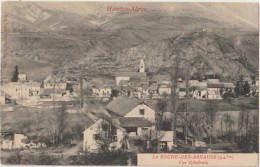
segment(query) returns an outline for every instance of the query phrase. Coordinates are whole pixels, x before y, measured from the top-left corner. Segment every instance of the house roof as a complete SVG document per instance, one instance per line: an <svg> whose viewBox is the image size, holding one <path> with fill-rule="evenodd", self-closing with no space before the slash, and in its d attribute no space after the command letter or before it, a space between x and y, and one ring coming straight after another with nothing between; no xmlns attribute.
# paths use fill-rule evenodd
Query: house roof
<svg viewBox="0 0 260 167"><path fill-rule="evenodd" d="M161 131L162 135L162 138L161 136L160 141L174 142L173 141L173 135L174 135L173 131Z"/></svg>
<svg viewBox="0 0 260 167"><path fill-rule="evenodd" d="M170 84L162 84L158 87L161 88L171 88L173 86Z"/></svg>
<svg viewBox="0 0 260 167"><path fill-rule="evenodd" d="M106 106L106 109L115 113L121 116L124 116L134 108L141 103L142 103L142 101L138 99L136 99L125 97L119 97L115 99Z"/></svg>
<svg viewBox="0 0 260 167"><path fill-rule="evenodd" d="M116 72L115 75L117 77L145 77L148 75L146 73L136 72Z"/></svg>
<svg viewBox="0 0 260 167"><path fill-rule="evenodd" d="M207 87L210 88L224 88L224 84L223 83L219 83L211 84L209 83Z"/></svg>
<svg viewBox="0 0 260 167"><path fill-rule="evenodd" d="M143 77L131 77L129 81L130 82L139 82L137 83L144 82L149 82L149 78L145 76L141 76Z"/></svg>
<svg viewBox="0 0 260 167"><path fill-rule="evenodd" d="M181 77L176 80L179 82L183 82L183 79Z"/></svg>
<svg viewBox="0 0 260 167"><path fill-rule="evenodd" d="M110 123L116 127L118 129L122 131L126 131L125 129L116 122L115 122L103 117L97 117L91 113L87 113L87 115L89 119L89 120L86 121L85 125L85 129L87 129L93 125L94 124L101 119L106 122L109 123Z"/></svg>
<svg viewBox="0 0 260 167"><path fill-rule="evenodd" d="M151 79L151 81L171 81L171 79L170 75L154 75Z"/></svg>
<svg viewBox="0 0 260 167"><path fill-rule="evenodd" d="M127 80L121 80L119 83L119 85L128 85L129 83L129 81Z"/></svg>
<svg viewBox="0 0 260 167"><path fill-rule="evenodd" d="M231 83L233 81L231 79L225 78L220 78L220 82L227 82Z"/></svg>
<svg viewBox="0 0 260 167"><path fill-rule="evenodd" d="M26 82L25 85L30 86L36 87L40 87L40 83L32 81L28 81L30 82Z"/></svg>
<svg viewBox="0 0 260 167"><path fill-rule="evenodd" d="M100 119L101 118L99 118L94 115L90 113L85 114L87 115L86 120L85 122L84 120L84 124L86 130L87 129Z"/></svg>
<svg viewBox="0 0 260 167"><path fill-rule="evenodd" d="M232 83L231 82L229 83L224 82L223 84L225 88L235 88L235 85Z"/></svg>
<svg viewBox="0 0 260 167"><path fill-rule="evenodd" d="M138 117L121 117L123 118L119 118L119 120L120 126L125 128L126 127L150 127L154 124L152 123L148 120L144 118Z"/></svg>

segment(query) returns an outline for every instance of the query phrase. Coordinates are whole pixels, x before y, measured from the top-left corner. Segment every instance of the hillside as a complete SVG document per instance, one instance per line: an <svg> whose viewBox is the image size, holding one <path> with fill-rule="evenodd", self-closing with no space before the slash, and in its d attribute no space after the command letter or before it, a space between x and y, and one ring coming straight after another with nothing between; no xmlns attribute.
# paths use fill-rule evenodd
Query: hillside
<svg viewBox="0 0 260 167"><path fill-rule="evenodd" d="M141 58L145 61L147 68L151 71L156 71L160 68L167 68L171 67L177 56L181 57L180 67L185 70L189 66L188 61L193 62L193 73L199 71L205 74L208 73L213 73L220 74L225 77L234 77L240 75L248 76L258 71L256 61L258 58L258 47L254 46L254 50L251 50L247 44L246 39L243 39L244 42L238 45L234 45L231 40L222 37L213 33L207 32L195 32L191 33L184 33L181 35L171 38L159 41L151 42L128 49L124 49L115 54L115 60L118 65L122 67L127 66L133 69L137 69L138 62ZM259 35L251 36L251 44L256 43L256 41Z"/></svg>
<svg viewBox="0 0 260 167"><path fill-rule="evenodd" d="M147 7L147 12L138 13L130 12L106 12L107 6L122 6L122 3L95 3L87 2L71 3L67 2L60 4L56 2L9 2L3 4L2 14L8 14L7 35L8 39L7 68L2 70L2 77L10 79L15 65L18 65L20 73L26 73L33 79L40 80L51 74L54 69L61 72L70 70L74 73L78 73L91 67L85 74L96 76L103 74L110 76L117 70L136 70L140 57L144 58L150 71L156 71L160 68L166 68L170 66L169 56L170 50L169 43L173 41L174 50L184 55L183 60L190 59L196 59L197 63L196 69L200 68L205 72L212 71L218 73L222 73L226 76L232 76L239 72L245 76L258 69L258 34L254 33L258 27L257 20L246 12L249 8L254 14L257 9L255 4L246 4L242 12L240 7L231 3L210 5L206 3L176 3L172 6L165 2L158 5L154 3L124 3L125 6ZM201 32L202 30L211 31L211 34L192 32ZM182 38L177 37L182 33Z"/></svg>

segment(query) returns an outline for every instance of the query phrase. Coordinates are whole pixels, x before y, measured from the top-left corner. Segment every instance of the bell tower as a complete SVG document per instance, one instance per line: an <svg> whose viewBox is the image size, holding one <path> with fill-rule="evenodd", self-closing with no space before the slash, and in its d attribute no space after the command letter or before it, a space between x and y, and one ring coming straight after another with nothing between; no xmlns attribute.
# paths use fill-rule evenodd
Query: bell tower
<svg viewBox="0 0 260 167"><path fill-rule="evenodd" d="M145 71L145 66L142 58L140 61L139 67L139 71L140 73L144 73Z"/></svg>

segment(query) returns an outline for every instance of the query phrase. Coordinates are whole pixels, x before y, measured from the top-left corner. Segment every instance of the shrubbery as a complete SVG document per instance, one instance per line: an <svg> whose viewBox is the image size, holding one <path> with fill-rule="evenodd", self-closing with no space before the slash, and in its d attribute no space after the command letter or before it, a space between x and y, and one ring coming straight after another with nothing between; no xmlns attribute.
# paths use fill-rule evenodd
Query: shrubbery
<svg viewBox="0 0 260 167"><path fill-rule="evenodd" d="M61 164L59 162L60 159L55 158L54 156L48 155L44 152L43 152L39 154L21 154L21 152L20 151L16 151L10 155L4 158L2 156L1 159L2 164L6 164L11 165L9 164L32 165L57 165Z"/></svg>
<svg viewBox="0 0 260 167"><path fill-rule="evenodd" d="M128 165L128 161L133 155L129 153L124 152L119 150L119 151L102 152L98 153L86 153L85 155L81 155L75 156L70 157L70 165Z"/></svg>

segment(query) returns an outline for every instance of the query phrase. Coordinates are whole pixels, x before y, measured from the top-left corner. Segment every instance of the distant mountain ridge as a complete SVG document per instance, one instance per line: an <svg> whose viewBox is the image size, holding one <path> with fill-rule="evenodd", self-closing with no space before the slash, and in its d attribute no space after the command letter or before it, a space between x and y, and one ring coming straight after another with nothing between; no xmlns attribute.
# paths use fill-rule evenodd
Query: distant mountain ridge
<svg viewBox="0 0 260 167"><path fill-rule="evenodd" d="M138 13L108 12L105 11L108 5L117 6L123 4L119 3L87 3L29 2L4 2L2 8L2 14L8 14L8 55L7 59L8 63L7 69L2 70L2 77L10 78L15 65L18 65L21 72L26 73L33 78L38 79L42 79L47 76L54 70L65 71L69 69L74 69L78 72L87 68L90 63L93 67L90 69L95 71L95 75L106 73L110 75L119 70L137 70L136 64L138 64L139 58L143 57L150 71L154 71L169 67L170 50L169 45L171 40L175 47L179 47L180 54L184 55L183 60L189 58L198 60L197 68L204 72L211 71L222 74L226 76L232 76L239 73L242 75L249 75L258 71L258 33L255 33L255 20L249 16L246 9L249 7L254 14L255 5L247 5L242 11L238 11L239 5L223 4L191 3L184 5L181 3L154 5L151 3L138 3L138 6L148 8L147 12ZM200 33L193 33L203 31L212 31L212 34ZM135 3L124 3L124 5L132 6ZM178 38L178 34L183 34L183 38ZM213 34L220 34L219 36ZM226 61L230 63L223 63Z"/></svg>

